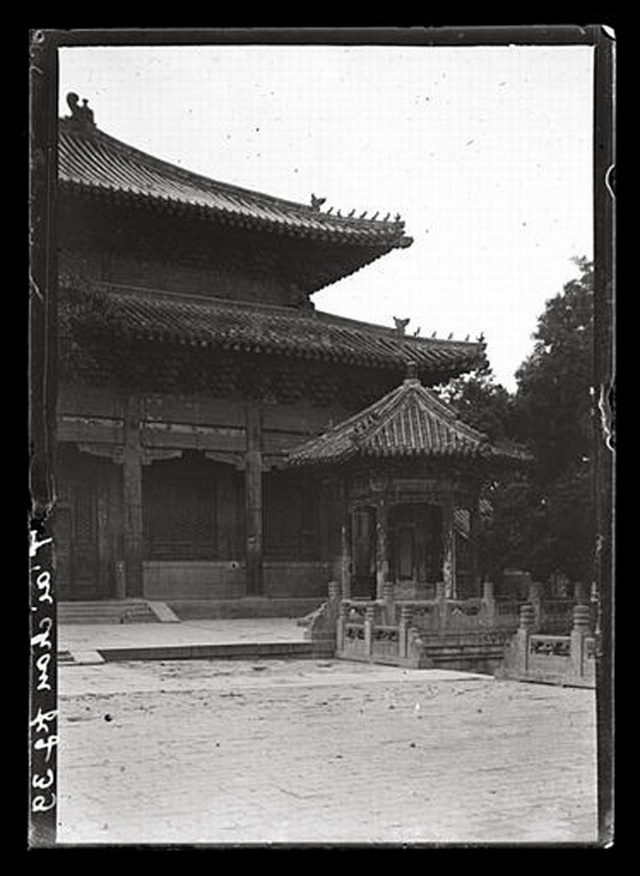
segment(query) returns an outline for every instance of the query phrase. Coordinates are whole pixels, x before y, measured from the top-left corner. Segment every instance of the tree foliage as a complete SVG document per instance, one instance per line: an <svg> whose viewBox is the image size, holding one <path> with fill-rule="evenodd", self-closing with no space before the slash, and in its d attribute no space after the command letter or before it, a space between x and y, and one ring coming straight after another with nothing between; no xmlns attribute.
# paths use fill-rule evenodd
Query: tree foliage
<svg viewBox="0 0 640 876"><path fill-rule="evenodd" d="M452 380L441 391L442 398L457 410L462 420L487 435L492 442L501 441L513 437L513 398L502 384L496 383L491 367L487 365Z"/></svg>
<svg viewBox="0 0 640 876"><path fill-rule="evenodd" d="M555 572L563 573L573 580L588 580L592 574L595 506L592 487L593 475L593 267L585 258L575 260L580 272L579 277L568 282L561 293L548 302L538 324L533 352L517 372L518 389L514 401L514 415L521 438L527 441L537 461L530 476L530 545L527 555L528 566L537 577L546 578Z"/></svg>
<svg viewBox="0 0 640 876"><path fill-rule="evenodd" d="M452 382L444 393L465 421L486 433L493 440L513 439L528 446L534 456L534 464L524 472L498 475L486 488L484 496L492 513L485 515L480 528L480 561L483 572L495 580L501 569L512 566L528 570L540 581L558 572L574 580L588 581L592 575L595 507L592 487L593 335L593 267L585 258L575 260L580 275L566 283L562 291L547 303L534 335L534 349L517 372L517 392L512 395L494 381L489 368L474 372Z"/></svg>
<svg viewBox="0 0 640 876"><path fill-rule="evenodd" d="M538 459L537 478L541 484L549 483L561 477L566 471L590 462L592 453L593 317L593 268L585 259L576 259L581 275L565 285L563 292L549 301L534 335L535 343L533 352L516 373L518 388L515 399L515 414L521 437L527 441Z"/></svg>

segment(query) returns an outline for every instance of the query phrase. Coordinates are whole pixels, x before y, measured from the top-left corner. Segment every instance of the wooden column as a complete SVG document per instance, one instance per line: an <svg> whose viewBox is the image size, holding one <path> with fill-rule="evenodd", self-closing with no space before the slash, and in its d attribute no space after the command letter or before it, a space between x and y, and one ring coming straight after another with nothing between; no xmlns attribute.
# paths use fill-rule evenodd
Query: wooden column
<svg viewBox="0 0 640 876"><path fill-rule="evenodd" d="M343 523L341 529L341 583L342 595L345 600L351 598L351 528L350 512L345 506L343 516Z"/></svg>
<svg viewBox="0 0 640 876"><path fill-rule="evenodd" d="M445 594L446 598L456 598L455 570L455 546L454 523L454 509L453 494L448 494L443 503L443 577Z"/></svg>
<svg viewBox="0 0 640 876"><path fill-rule="evenodd" d="M479 559L478 527L479 525L479 498L474 500L472 507L469 510L469 522L470 526L469 533L469 537L471 561L471 570L474 594L481 595L480 588Z"/></svg>
<svg viewBox="0 0 640 876"><path fill-rule="evenodd" d="M381 600L385 597L385 585L389 576L389 565L387 551L388 509L386 505L382 502L376 506L376 599Z"/></svg>
<svg viewBox="0 0 640 876"><path fill-rule="evenodd" d="M261 415L259 404L248 402L246 409L245 495L246 533L246 559L247 595L255 596L263 594L263 537L262 514L262 471L261 432Z"/></svg>
<svg viewBox="0 0 640 876"><path fill-rule="evenodd" d="M124 549L125 592L127 597L139 597L143 595L143 536L141 454L140 429L141 411L140 398L132 397L125 401L123 414L124 428L123 469Z"/></svg>

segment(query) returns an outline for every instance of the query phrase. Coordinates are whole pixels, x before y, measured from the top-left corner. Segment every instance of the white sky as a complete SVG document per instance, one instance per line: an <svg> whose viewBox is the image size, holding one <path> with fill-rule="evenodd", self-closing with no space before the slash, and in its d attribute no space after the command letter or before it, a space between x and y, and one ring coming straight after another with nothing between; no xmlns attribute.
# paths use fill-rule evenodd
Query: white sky
<svg viewBox="0 0 640 876"><path fill-rule="evenodd" d="M60 113L69 114L64 97L71 90L88 99L100 129L154 155L210 177L309 204L311 193L328 198L323 208L401 214L414 245L392 253L313 296L316 307L342 315L393 326L393 317L412 317L407 331L463 339L484 333L496 378L511 390L515 387L514 372L533 348L531 336L547 300L578 272L571 258L592 255L592 48L587 46L424 47L252 46L210 46L202 47L74 47L60 50Z"/></svg>

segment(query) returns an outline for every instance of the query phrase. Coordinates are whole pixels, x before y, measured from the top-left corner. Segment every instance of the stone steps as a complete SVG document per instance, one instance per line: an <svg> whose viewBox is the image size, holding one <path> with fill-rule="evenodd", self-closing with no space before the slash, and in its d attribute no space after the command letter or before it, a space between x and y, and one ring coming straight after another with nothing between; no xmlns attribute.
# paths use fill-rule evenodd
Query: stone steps
<svg viewBox="0 0 640 876"><path fill-rule="evenodd" d="M220 643L193 645L131 645L123 647L102 647L92 651L62 651L58 653L58 663L63 664L90 664L115 662L159 660L235 660L284 659L331 659L333 655L333 647L327 647L323 643L292 641L294 642L266 642Z"/></svg>
<svg viewBox="0 0 640 876"><path fill-rule="evenodd" d="M325 601L327 597L286 598L246 597L232 600L173 600L166 602L180 620L277 617L288 618L302 618L314 611Z"/></svg>
<svg viewBox="0 0 640 876"><path fill-rule="evenodd" d="M91 624L136 623L183 620L281 617L286 618L301 618L307 616L321 605L325 599L319 597L305 598L280 598L249 597L232 600L173 600L168 603L142 599L58 602L58 622L65 624Z"/></svg>
<svg viewBox="0 0 640 876"><path fill-rule="evenodd" d="M160 618L146 600L109 600L100 601L59 602L57 606L57 618L59 624L110 624L133 623L160 623Z"/></svg>

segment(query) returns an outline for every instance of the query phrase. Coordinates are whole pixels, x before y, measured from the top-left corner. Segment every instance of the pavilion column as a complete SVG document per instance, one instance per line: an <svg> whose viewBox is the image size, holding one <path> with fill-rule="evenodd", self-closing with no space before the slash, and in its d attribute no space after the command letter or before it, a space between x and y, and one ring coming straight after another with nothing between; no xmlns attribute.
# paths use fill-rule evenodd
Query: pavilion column
<svg viewBox="0 0 640 876"><path fill-rule="evenodd" d="M446 598L456 598L455 568L455 546L454 523L454 505L452 493L448 493L443 503L443 571L444 593Z"/></svg>
<svg viewBox="0 0 640 876"><path fill-rule="evenodd" d="M143 525L142 500L141 402L139 398L131 397L126 400L124 407L123 483L124 531L124 552L125 596L130 597L141 597L143 593Z"/></svg>
<svg viewBox="0 0 640 876"><path fill-rule="evenodd" d="M246 410L245 492L246 544L246 561L247 595L257 596L263 594L263 563L262 486L261 419L259 405L248 403Z"/></svg>
<svg viewBox="0 0 640 876"><path fill-rule="evenodd" d="M341 532L341 582L342 598L347 599L351 598L351 568L352 564L351 513L345 504Z"/></svg>
<svg viewBox="0 0 640 876"><path fill-rule="evenodd" d="M385 585L387 584L389 576L389 565L387 549L388 539L388 507L382 502L376 506L376 599L379 600L385 599L389 595Z"/></svg>
<svg viewBox="0 0 640 876"><path fill-rule="evenodd" d="M479 549L478 533L479 527L479 497L474 500L469 510L469 522L470 524L469 537L471 561L471 570L473 586L473 592L480 596Z"/></svg>

